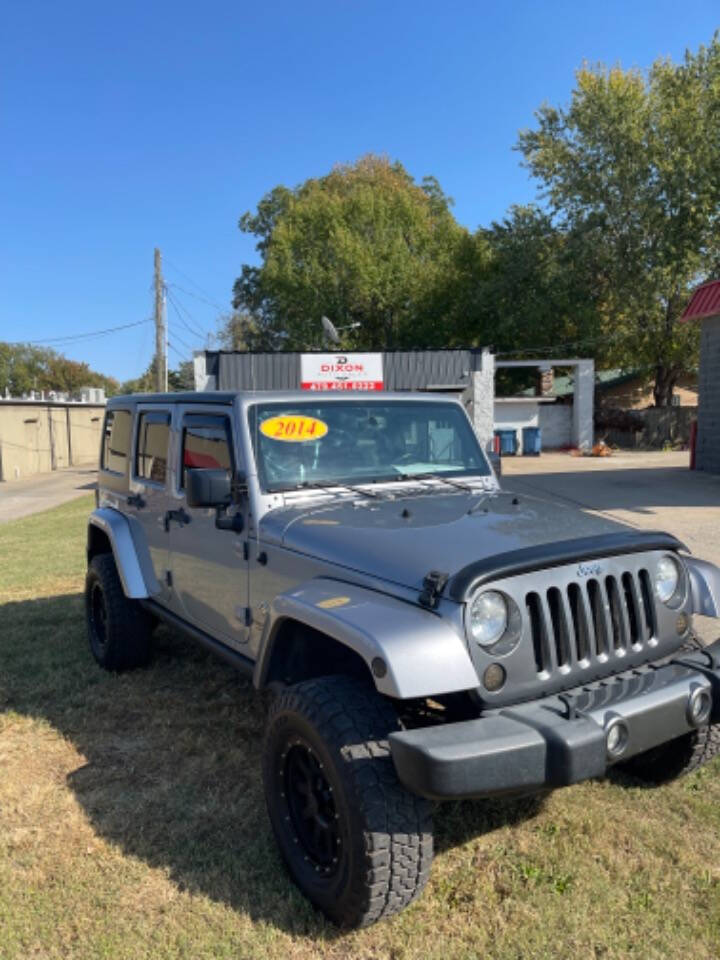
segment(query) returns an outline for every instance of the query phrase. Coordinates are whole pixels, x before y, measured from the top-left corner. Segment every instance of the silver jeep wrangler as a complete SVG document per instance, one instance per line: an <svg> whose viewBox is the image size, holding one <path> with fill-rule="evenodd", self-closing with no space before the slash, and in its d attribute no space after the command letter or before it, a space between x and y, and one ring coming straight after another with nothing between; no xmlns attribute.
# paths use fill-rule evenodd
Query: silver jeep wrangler
<svg viewBox="0 0 720 960"><path fill-rule="evenodd" d="M90 647L98 663L110 671L138 667L149 659L152 625L161 620L183 631L273 693L265 734L263 776L269 817L282 856L297 886L334 921L348 927L370 924L407 906L423 889L432 859L431 800L530 792L602 776L617 762L644 779L661 781L693 768L718 751L720 737L720 641L703 649L693 640L692 613L719 616L720 572L665 533L640 532L601 518L502 491L460 403L433 394L297 393L198 393L120 397L109 401L103 433L97 505L88 522L86 605Z"/></svg>

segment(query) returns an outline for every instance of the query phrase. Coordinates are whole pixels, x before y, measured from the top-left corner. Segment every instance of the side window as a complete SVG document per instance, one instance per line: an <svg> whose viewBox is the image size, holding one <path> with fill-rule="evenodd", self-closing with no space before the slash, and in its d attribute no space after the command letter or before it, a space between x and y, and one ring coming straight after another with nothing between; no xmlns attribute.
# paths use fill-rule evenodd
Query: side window
<svg viewBox="0 0 720 960"><path fill-rule="evenodd" d="M136 453L135 462L135 474L138 478L148 480L160 484L164 484L166 479L169 437L170 414L166 412L153 412L144 412L139 415Z"/></svg>
<svg viewBox="0 0 720 960"><path fill-rule="evenodd" d="M183 421L181 453L181 489L185 489L187 468L223 469L232 470L233 464L230 419L222 415L187 414Z"/></svg>
<svg viewBox="0 0 720 960"><path fill-rule="evenodd" d="M121 474L126 475L130 448L131 423L132 419L130 411L121 410L110 410L106 412L103 433L101 456L101 469Z"/></svg>

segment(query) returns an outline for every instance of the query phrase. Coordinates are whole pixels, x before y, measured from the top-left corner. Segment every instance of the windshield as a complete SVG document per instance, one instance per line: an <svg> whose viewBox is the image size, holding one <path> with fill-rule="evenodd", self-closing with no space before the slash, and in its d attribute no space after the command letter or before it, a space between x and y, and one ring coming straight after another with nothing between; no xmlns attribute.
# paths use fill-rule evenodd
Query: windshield
<svg viewBox="0 0 720 960"><path fill-rule="evenodd" d="M419 476L491 475L490 468L464 413L456 404L447 402L389 401L315 401L259 404L249 409L249 422L261 486L268 492L337 483L368 483Z"/></svg>

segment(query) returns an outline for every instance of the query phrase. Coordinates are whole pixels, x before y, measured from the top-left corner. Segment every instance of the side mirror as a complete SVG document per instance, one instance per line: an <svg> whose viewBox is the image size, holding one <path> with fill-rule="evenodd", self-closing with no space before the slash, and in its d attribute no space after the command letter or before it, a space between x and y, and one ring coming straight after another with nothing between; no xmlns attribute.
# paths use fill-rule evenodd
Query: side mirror
<svg viewBox="0 0 720 960"><path fill-rule="evenodd" d="M228 471L223 469L205 469L197 468L187 470L186 477L186 497L188 506L192 508L211 507L228 507L232 501L232 484L231 477Z"/></svg>

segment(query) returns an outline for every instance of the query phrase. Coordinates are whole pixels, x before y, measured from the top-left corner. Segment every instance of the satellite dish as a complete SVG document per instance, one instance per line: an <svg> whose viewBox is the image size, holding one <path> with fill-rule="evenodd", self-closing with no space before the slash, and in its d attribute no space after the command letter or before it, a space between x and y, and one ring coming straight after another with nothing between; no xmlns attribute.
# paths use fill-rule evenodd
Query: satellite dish
<svg viewBox="0 0 720 960"><path fill-rule="evenodd" d="M333 343L340 343L340 336L336 328L329 318L323 315L321 318L321 322L324 333L328 340Z"/></svg>

